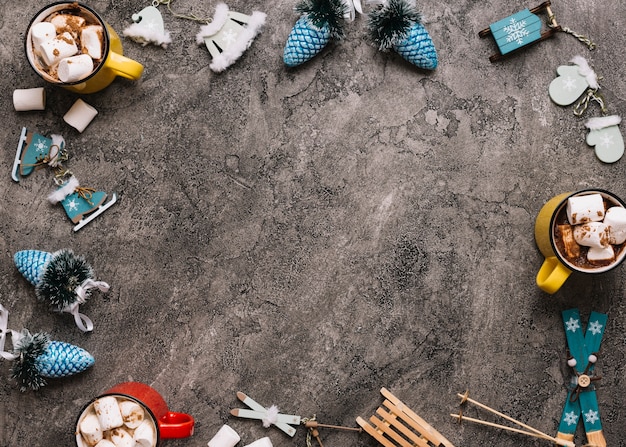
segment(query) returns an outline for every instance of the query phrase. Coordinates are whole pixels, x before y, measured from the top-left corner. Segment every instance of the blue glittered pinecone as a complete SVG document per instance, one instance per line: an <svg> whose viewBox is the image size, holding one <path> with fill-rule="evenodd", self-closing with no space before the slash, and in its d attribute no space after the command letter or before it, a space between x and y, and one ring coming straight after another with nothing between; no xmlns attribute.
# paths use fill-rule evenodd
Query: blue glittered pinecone
<svg viewBox="0 0 626 447"><path fill-rule="evenodd" d="M291 31L284 49L283 59L285 64L289 67L295 67L309 60L319 53L329 43L331 34L328 26L324 25L320 28L315 27L306 16L302 16L298 20Z"/></svg>
<svg viewBox="0 0 626 447"><path fill-rule="evenodd" d="M70 376L84 371L95 363L93 356L81 348L65 342L50 341L49 336L43 333L30 334L26 329L17 334L17 340L14 340L14 352L17 356L11 369L11 376L18 381L21 391L29 389L37 390L46 384L46 378L60 378Z"/></svg>
<svg viewBox="0 0 626 447"><path fill-rule="evenodd" d="M423 69L434 70L438 64L438 57L432 39L424 27L419 23L415 23L410 29L407 38L395 45L393 49L405 59L411 63Z"/></svg>
<svg viewBox="0 0 626 447"><path fill-rule="evenodd" d="M405 0L381 0L381 5L369 14L368 27L372 40L377 44L379 49L383 51L394 50L409 62L421 68L431 70L435 69L438 64L438 57L432 39L421 23L421 17L412 4Z"/></svg>
<svg viewBox="0 0 626 447"><path fill-rule="evenodd" d="M343 18L347 7L343 0L303 0L294 9L302 14L292 29L288 37L283 54L284 63L289 67L294 67L308 61L323 50L332 38L339 39L343 37Z"/></svg>
<svg viewBox="0 0 626 447"><path fill-rule="evenodd" d="M37 250L25 250L14 253L14 262L19 271L29 282L35 286L36 295L39 300L46 302L56 310L61 311L78 300L76 289L83 284L85 280L93 278L94 274L93 269L82 256L75 255L71 250L63 249L53 253Z"/></svg>

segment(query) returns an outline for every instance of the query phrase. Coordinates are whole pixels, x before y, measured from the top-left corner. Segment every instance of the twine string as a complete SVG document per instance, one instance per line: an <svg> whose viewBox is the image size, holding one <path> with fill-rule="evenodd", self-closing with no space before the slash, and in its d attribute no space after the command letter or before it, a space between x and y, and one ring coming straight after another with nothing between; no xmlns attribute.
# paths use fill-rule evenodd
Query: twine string
<svg viewBox="0 0 626 447"><path fill-rule="evenodd" d="M78 194L78 196L85 200L88 204L92 206L94 205L91 201L94 192L96 192L96 189L87 187L83 187L79 186L73 191Z"/></svg>
<svg viewBox="0 0 626 447"><path fill-rule="evenodd" d="M571 29L567 27L562 27L557 24L555 14L548 8L548 21L547 23L548 27L553 29L558 28L562 31L573 36L586 45L590 51L595 49L597 46L590 38L581 34L576 33Z"/></svg>
<svg viewBox="0 0 626 447"><path fill-rule="evenodd" d="M574 107L574 115L580 117L585 113L589 106L590 102L595 101L600 107L603 115L606 115L608 112L603 95L597 91L600 89L588 89L587 94L582 97Z"/></svg>
<svg viewBox="0 0 626 447"><path fill-rule="evenodd" d="M152 7L157 7L160 5L166 5L169 12L171 14L175 17L207 24L211 22L213 18L204 18L197 16L193 13L185 14L176 12L172 10L171 6L172 0L152 0Z"/></svg>

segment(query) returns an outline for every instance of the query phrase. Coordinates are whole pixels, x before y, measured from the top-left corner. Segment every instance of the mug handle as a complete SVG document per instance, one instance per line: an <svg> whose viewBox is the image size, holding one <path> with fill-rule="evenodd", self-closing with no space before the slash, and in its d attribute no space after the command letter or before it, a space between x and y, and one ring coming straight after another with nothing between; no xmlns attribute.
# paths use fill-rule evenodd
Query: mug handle
<svg viewBox="0 0 626 447"><path fill-rule="evenodd" d="M141 77L144 68L142 64L134 60L119 54L112 51L110 53L106 63L107 68L112 71L117 75L132 80L137 80Z"/></svg>
<svg viewBox="0 0 626 447"><path fill-rule="evenodd" d="M546 257L537 275L536 281L538 286L544 291L550 294L555 294L564 283L572 272L572 271L563 264L555 257Z"/></svg>
<svg viewBox="0 0 626 447"><path fill-rule="evenodd" d="M194 429L194 420L192 416L184 413L179 413L170 411L161 417L158 422L160 435L163 439L182 438L190 437L193 433Z"/></svg>

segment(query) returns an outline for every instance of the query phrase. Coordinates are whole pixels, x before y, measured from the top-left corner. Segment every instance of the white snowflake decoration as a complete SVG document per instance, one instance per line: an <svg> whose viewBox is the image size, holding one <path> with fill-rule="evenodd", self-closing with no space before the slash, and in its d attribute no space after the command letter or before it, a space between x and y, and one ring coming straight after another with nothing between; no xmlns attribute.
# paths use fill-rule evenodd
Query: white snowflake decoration
<svg viewBox="0 0 626 447"><path fill-rule="evenodd" d="M571 317L570 318L566 323L565 322L567 331L570 331L575 332L580 328L580 324L578 319L573 319L575 318Z"/></svg>
<svg viewBox="0 0 626 447"><path fill-rule="evenodd" d="M598 335L601 331L603 326L598 322L600 321L595 321L589 324L588 330L594 335ZM603 141L603 144L607 144L609 143L611 139L609 137L609 141Z"/></svg>
<svg viewBox="0 0 626 447"><path fill-rule="evenodd" d="M578 416L574 411L567 413L564 416L564 421L568 426L571 425L577 425L578 420Z"/></svg>
<svg viewBox="0 0 626 447"><path fill-rule="evenodd" d="M587 423L594 424L600 419L598 413L599 412L594 410L590 410L583 416L585 416L585 420Z"/></svg>
<svg viewBox="0 0 626 447"><path fill-rule="evenodd" d="M504 27L503 30L507 35L506 42L511 42L515 41L519 45L523 45L523 38L529 35L529 32L526 28L527 23L525 19L519 22L515 18L511 18L510 25Z"/></svg>

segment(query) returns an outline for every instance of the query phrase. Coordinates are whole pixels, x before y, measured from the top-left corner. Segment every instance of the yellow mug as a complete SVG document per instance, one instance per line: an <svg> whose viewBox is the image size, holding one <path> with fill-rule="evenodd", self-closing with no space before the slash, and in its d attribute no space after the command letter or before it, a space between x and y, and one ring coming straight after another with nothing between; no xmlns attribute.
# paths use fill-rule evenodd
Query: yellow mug
<svg viewBox="0 0 626 447"><path fill-rule="evenodd" d="M575 264L562 254L556 242L555 231L557 226L565 217L565 209L569 198L591 194L601 194L609 206L618 206L626 208L626 203L612 193L599 189L588 189L575 192L563 193L552 198L544 204L537 216L535 223L535 239L537 247L545 258L536 278L537 285L544 291L550 294L556 293L573 271L590 274L603 273L612 269L619 265L626 256L626 247L622 244L613 262L609 264L592 268Z"/></svg>
<svg viewBox="0 0 626 447"><path fill-rule="evenodd" d="M37 74L49 83L60 86L68 90L78 93L92 93L102 90L111 84L118 75L131 80L137 80L142 76L143 66L138 62L124 56L120 37L102 18L96 11L83 4L65 1L51 4L45 7L37 13L28 26L25 42L26 55L30 64ZM48 70L40 55L36 54L33 48L33 39L32 32L33 26L45 21L50 15L57 14L68 14L84 18L88 24L98 25L103 29L102 57L94 63L94 70L87 76L73 82L63 82L48 72L53 70Z"/></svg>

